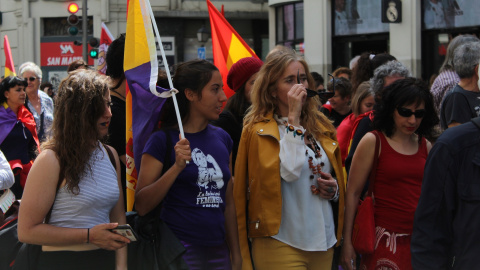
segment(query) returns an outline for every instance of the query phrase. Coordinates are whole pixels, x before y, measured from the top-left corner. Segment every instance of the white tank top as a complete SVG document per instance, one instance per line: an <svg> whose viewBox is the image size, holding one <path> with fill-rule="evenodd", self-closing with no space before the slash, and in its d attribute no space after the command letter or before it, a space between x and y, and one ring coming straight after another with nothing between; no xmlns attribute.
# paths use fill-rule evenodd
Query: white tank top
<svg viewBox="0 0 480 270"><path fill-rule="evenodd" d="M49 224L61 227L74 228L90 228L96 225L110 222L109 214L118 201L119 197L119 189L116 172L109 158L108 154L101 144L100 149L96 148L90 158L89 163L91 167L91 173L86 167L86 172L79 182L79 195L72 194L65 186L59 189L55 200L50 219Z"/></svg>

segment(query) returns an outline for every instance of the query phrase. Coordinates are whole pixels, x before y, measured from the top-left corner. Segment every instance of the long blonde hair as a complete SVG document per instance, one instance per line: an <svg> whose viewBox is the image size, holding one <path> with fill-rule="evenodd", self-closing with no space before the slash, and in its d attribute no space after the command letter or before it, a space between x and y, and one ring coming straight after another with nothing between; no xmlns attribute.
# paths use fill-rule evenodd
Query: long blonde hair
<svg viewBox="0 0 480 270"><path fill-rule="evenodd" d="M268 58L260 70L251 92L251 96L252 104L247 113L244 120L244 128L251 128L253 124L266 120L266 116L270 113L275 113L278 108L278 103L277 99L273 97L272 93L276 91L277 86L277 82L281 80L281 76L290 64L294 62L300 62L304 67L310 89L315 86L313 78L310 74L308 66L304 59L292 52L285 51L281 51ZM335 129L331 122L318 110L321 105L318 97L308 98L303 107L300 120L303 127L316 138L325 133L335 133ZM328 130L322 130L318 122L319 122Z"/></svg>

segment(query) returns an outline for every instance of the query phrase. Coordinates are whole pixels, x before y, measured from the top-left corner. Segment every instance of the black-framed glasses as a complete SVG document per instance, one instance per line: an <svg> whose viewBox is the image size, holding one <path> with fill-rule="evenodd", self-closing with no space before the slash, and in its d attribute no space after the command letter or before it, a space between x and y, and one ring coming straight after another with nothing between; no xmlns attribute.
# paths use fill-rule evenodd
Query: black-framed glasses
<svg viewBox="0 0 480 270"><path fill-rule="evenodd" d="M27 80L31 82L35 81L37 78L37 77L32 76L24 79Z"/></svg>
<svg viewBox="0 0 480 270"><path fill-rule="evenodd" d="M411 117L413 114L417 119L425 117L426 111L425 109L421 109L414 111L411 110L406 108L401 107L397 107L397 111L400 116L405 117Z"/></svg>

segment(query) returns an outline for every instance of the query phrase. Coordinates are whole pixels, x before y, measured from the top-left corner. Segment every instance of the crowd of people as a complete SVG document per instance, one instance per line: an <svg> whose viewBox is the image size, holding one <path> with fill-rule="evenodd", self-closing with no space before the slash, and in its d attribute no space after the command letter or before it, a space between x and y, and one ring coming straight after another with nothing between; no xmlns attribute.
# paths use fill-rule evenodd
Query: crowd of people
<svg viewBox="0 0 480 270"><path fill-rule="evenodd" d="M356 58L352 68L340 67L326 78L311 70L306 60L287 47L276 46L263 61L255 57L240 58L230 69L226 81L235 94L227 100L220 71L210 62L197 59L175 65L172 78L184 134L176 122L173 99L168 99L160 111L158 129L149 135L141 154L135 197L135 209L140 217L155 212L171 231L174 241L185 248L180 261L190 269L458 269L475 268L475 256L480 247L476 242L480 235L476 232L480 219L476 218L480 192L475 176L480 174L480 100L479 79L480 41L476 36L462 35L454 38L448 47L445 61L432 85L412 76L408 68L388 53L365 53ZM0 230L9 206L2 201L8 196L21 201L18 222L18 240L42 247L36 261L37 269L126 269L129 239L111 230L126 223L125 206L125 100L126 81L123 66L125 35L121 35L108 48L106 76L93 71L81 60L70 64L68 75L54 92L51 84L42 83L42 71L35 63L28 62L21 65L19 75L3 78L0 87ZM375 246L373 253L361 254L354 248L352 236L357 208L368 189L374 196ZM159 72L158 85L165 88L166 72Z"/></svg>

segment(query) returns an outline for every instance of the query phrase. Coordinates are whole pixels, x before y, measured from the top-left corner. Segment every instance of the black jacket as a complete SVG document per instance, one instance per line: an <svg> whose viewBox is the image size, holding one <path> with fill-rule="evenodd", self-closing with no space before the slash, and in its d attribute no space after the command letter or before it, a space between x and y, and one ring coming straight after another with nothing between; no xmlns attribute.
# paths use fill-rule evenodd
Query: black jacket
<svg viewBox="0 0 480 270"><path fill-rule="evenodd" d="M430 152L425 168L421 195L415 216L411 245L412 261L413 269L478 269L480 250L480 130L471 121L462 125L448 129L441 135Z"/></svg>

